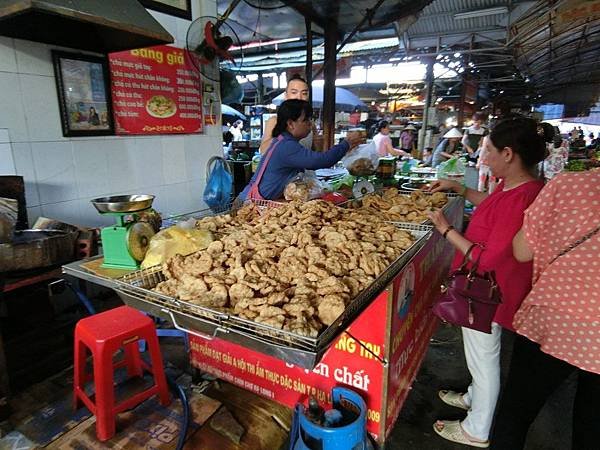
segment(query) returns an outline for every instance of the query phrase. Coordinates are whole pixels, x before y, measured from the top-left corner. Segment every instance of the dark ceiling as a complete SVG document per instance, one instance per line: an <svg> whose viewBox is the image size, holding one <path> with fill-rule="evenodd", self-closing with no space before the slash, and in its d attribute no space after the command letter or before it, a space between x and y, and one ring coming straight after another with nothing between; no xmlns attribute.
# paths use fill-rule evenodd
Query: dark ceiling
<svg viewBox="0 0 600 450"><path fill-rule="evenodd" d="M556 23L555 17L561 13L562 3L550 0L315 0L243 0L230 17L228 24L232 25L243 43L290 38L301 38L294 42L245 49L245 57L264 55L264 63L275 70L295 60L303 66L306 33L305 16L311 19L314 34L313 45L317 47L322 43L323 29L337 20L340 42L356 30L349 43L377 38L397 37L400 43L394 47L352 52L353 65L371 65L387 61L391 58L445 56L439 63L446 64L458 61L451 55L460 52L459 62L465 70L462 75L478 81L491 98L525 104L553 101L573 104L579 112L597 101L600 78L600 13L589 14L568 25ZM221 14L229 5L231 0L218 0L218 9Z"/></svg>

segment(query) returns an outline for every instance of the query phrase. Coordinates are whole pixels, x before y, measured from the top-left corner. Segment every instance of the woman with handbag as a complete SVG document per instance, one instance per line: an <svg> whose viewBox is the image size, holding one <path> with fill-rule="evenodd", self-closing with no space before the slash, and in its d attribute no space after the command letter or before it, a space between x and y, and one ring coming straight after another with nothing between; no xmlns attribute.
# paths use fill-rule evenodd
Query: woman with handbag
<svg viewBox="0 0 600 450"><path fill-rule="evenodd" d="M429 214L436 228L456 249L456 255L452 264L453 273L458 267L491 274L488 278L497 281L502 301L493 315L490 333L470 329L468 322L462 329L465 355L472 382L466 393L444 390L438 391L442 402L469 411L464 421L437 421L433 427L435 432L447 440L476 447L485 448L489 446L488 439L500 386L500 344L502 329L512 331L512 321L514 314L531 287L532 264L517 262L512 253L512 240L522 224L523 213L533 201L543 186L543 182L536 179L534 173L537 163L544 159L546 150L543 137L538 135L536 121L520 117L502 121L495 126L484 142L488 152L488 163L494 175L502 180L497 189L490 195L462 186L455 181L440 180L432 184L432 191L452 190L459 193L476 206L470 223L464 235L450 225L440 209Z"/></svg>
<svg viewBox="0 0 600 450"><path fill-rule="evenodd" d="M529 428L548 397L572 374L576 372L577 384L573 414L572 449L598 449L597 429L599 424L597 408L600 403L600 249L600 168L586 172L558 174L543 190L526 212L522 228L513 241L514 256L520 261L533 261L533 287L516 314L513 323L517 333L506 387L499 401L497 417L492 436L492 448L517 450L523 448Z"/></svg>

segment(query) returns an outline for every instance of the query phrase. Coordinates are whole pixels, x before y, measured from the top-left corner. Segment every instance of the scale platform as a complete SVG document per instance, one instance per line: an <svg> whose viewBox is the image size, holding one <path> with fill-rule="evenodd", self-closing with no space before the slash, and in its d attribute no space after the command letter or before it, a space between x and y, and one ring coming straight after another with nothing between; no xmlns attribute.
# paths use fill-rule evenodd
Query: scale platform
<svg viewBox="0 0 600 450"><path fill-rule="evenodd" d="M103 268L124 269L139 269L139 263L143 260L149 245L150 240L154 234L154 230L147 222L140 222L137 214L150 209L154 199L153 195L138 194L132 195L103 197L91 200L91 202L100 214L115 216L116 221L115 225L102 228L101 237L104 259Z"/></svg>

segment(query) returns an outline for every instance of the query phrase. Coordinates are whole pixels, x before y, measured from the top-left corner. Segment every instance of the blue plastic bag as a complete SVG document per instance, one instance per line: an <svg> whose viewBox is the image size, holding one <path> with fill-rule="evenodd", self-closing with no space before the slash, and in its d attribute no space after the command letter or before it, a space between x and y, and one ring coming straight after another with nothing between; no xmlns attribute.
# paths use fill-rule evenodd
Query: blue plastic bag
<svg viewBox="0 0 600 450"><path fill-rule="evenodd" d="M229 207L231 200L233 179L225 160L221 157L212 157L207 164L207 183L203 195L203 199L208 206L214 211L222 211Z"/></svg>

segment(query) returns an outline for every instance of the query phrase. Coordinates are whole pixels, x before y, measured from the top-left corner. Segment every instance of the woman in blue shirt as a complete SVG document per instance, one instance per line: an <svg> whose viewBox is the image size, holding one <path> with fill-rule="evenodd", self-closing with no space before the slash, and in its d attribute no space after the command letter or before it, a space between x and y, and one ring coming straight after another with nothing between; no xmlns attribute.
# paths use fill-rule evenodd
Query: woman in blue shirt
<svg viewBox="0 0 600 450"><path fill-rule="evenodd" d="M253 199L257 200L261 199L274 200L282 198L285 187L297 174L307 169L313 170L330 167L338 161L352 148L359 144L362 139L359 133L349 133L344 141L325 152L315 152L302 146L298 141L308 135L312 128L312 107L307 101L295 99L283 101L278 110L277 121L272 133L273 139L267 150L261 159L256 172L246 187L240 195L239 200Z"/></svg>

